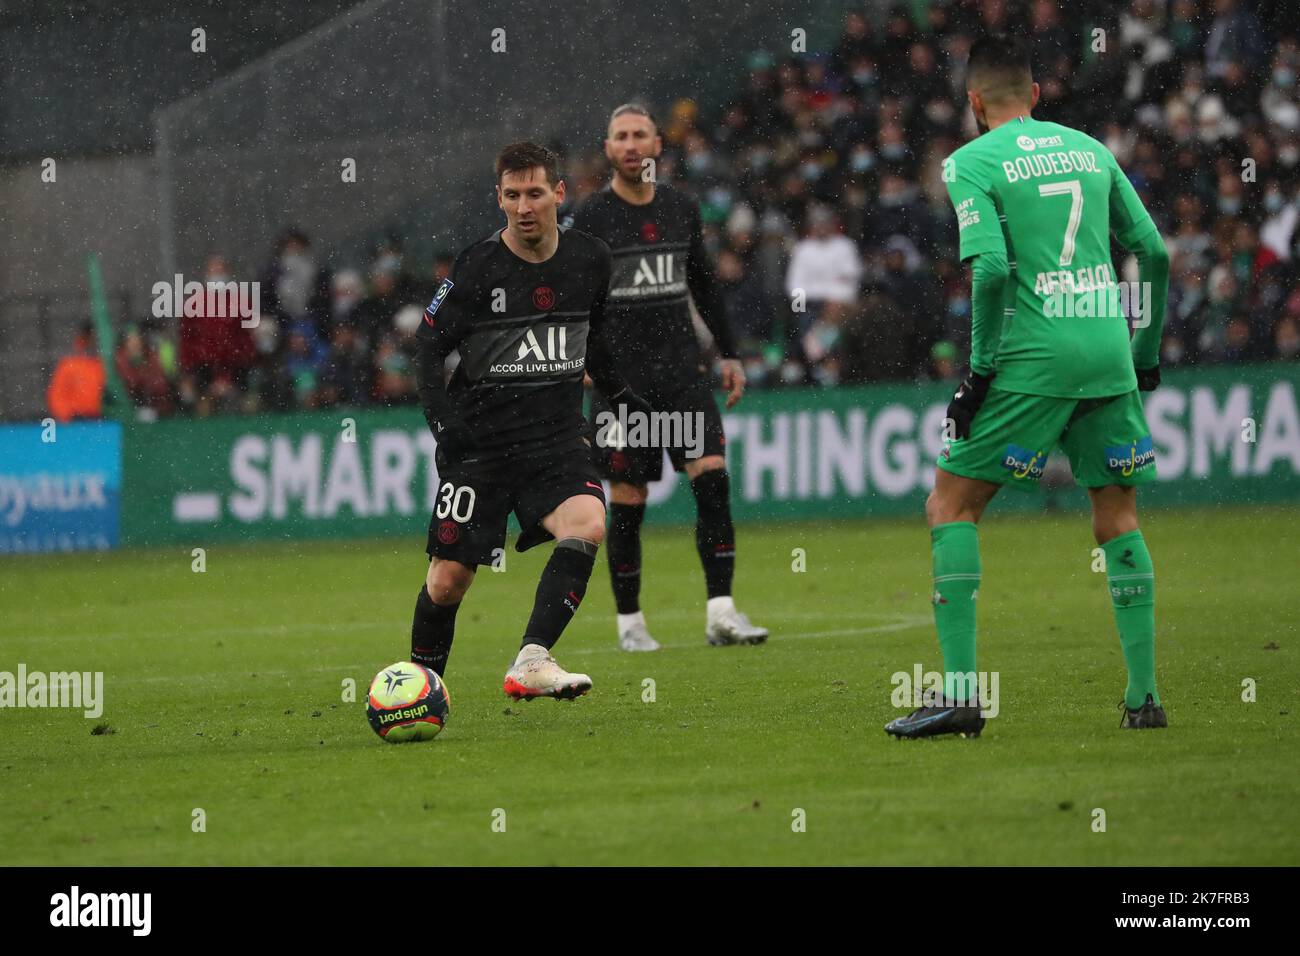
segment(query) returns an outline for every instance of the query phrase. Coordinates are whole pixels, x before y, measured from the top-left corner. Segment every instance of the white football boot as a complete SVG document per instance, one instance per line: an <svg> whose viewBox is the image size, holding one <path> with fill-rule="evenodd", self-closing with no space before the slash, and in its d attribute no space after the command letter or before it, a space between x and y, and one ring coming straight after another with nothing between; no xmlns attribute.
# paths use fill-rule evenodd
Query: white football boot
<svg viewBox="0 0 1300 956"><path fill-rule="evenodd" d="M645 621L643 612L639 611L631 614L618 614L617 619L620 650L632 652L648 652L660 649L660 644L650 635Z"/></svg>
<svg viewBox="0 0 1300 956"><path fill-rule="evenodd" d="M572 674L560 667L545 647L537 644L529 644L522 647L513 665L506 673L503 685L504 692L515 700L546 696L558 699L573 699L586 693L592 688L592 681L587 674Z"/></svg>
<svg viewBox="0 0 1300 956"><path fill-rule="evenodd" d="M709 599L707 603L707 618L706 637L710 645L719 646L737 644L759 644L766 640L769 633L767 629L753 625L745 614L737 611L730 596Z"/></svg>

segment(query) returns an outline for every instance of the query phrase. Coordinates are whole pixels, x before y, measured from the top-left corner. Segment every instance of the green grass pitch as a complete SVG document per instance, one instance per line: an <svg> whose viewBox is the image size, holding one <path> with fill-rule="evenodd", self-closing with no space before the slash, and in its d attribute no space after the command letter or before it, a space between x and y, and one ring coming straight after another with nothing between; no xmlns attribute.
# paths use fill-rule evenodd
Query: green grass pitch
<svg viewBox="0 0 1300 956"><path fill-rule="evenodd" d="M482 572L462 608L448 677L453 709L445 732L431 744L385 745L365 721L364 692L371 675L407 652L411 608L425 568L421 533L394 540L208 548L205 573L192 572L190 549L0 560L0 669L104 671L107 734L76 710L0 710L0 844L5 864L1300 864L1299 509L1159 511L1143 517L1157 572L1158 676L1172 726L1162 733L1118 730L1123 663L1102 576L1090 571L1092 542L1085 515L988 517L983 525L980 668L1000 672L1000 712L978 740L895 741L885 736L893 672L941 666L930 618L928 537L921 520L740 527L737 602L774 635L765 647L709 648L703 640L703 585L689 528L647 533L643 604L663 652L639 656L616 651L607 571L602 555L585 603L555 652L562 665L591 673L595 690L578 702L510 702L501 692L548 548L509 557L505 573ZM792 549L806 549L807 572L792 573ZM356 680L358 702L342 701L344 678ZM1242 702L1244 678L1257 682L1257 702ZM195 808L205 811L206 832L192 831ZM1094 832L1094 809L1105 810L1105 832Z"/></svg>

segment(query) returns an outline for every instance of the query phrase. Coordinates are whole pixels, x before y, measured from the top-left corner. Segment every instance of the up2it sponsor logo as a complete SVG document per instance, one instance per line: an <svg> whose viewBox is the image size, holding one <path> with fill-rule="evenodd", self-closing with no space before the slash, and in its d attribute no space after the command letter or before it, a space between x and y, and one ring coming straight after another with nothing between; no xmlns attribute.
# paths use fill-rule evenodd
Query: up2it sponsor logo
<svg viewBox="0 0 1300 956"><path fill-rule="evenodd" d="M1012 473L1012 478L1037 480L1042 476L1047 456L1047 451L1033 451L1014 444L1008 444L1002 459L1002 466Z"/></svg>
<svg viewBox="0 0 1300 956"><path fill-rule="evenodd" d="M1016 138L1017 145L1024 151L1032 151L1038 148L1053 147L1063 146L1063 138L1059 135L1037 137L1033 137L1023 134Z"/></svg>
<svg viewBox="0 0 1300 956"><path fill-rule="evenodd" d="M1151 436L1147 435L1128 444L1109 446L1105 447L1106 468L1112 473L1125 477L1130 477L1135 473L1153 465L1156 457Z"/></svg>

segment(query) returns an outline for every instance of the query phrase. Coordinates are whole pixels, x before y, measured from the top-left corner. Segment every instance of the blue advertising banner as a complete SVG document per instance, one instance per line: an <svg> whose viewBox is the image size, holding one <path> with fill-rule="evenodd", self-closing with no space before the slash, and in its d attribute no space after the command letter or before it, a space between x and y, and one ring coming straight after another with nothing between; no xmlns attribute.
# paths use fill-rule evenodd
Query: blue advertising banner
<svg viewBox="0 0 1300 956"><path fill-rule="evenodd" d="M0 554L108 549L118 545L119 533L122 467L122 427L116 422L45 424L0 425Z"/></svg>

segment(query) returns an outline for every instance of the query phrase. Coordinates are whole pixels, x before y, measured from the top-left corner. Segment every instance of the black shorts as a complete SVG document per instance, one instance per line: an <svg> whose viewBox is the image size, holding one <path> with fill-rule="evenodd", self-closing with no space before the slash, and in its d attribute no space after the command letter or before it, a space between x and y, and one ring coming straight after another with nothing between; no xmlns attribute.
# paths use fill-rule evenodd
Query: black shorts
<svg viewBox="0 0 1300 956"><path fill-rule="evenodd" d="M593 456L602 478L643 486L662 477L664 452L667 451L672 467L679 472L684 471L688 462L706 456L722 456L725 452L725 435L721 416L711 388L704 379L691 382L649 387L639 392L657 412L672 412L690 416L690 432L684 426L674 435L670 430L667 443L630 447L619 439L636 435L622 436L601 427L600 413L610 411L610 407L598 391L593 394L591 417ZM689 436L691 447L673 439ZM665 437L661 434L646 436L652 439Z"/></svg>
<svg viewBox="0 0 1300 956"><path fill-rule="evenodd" d="M534 458L512 459L502 463L463 465L440 463L436 504L430 519L427 548L428 556L451 560L470 566L492 563L504 550L509 513L513 510L522 529L515 548L520 553L553 537L539 522L567 499L586 493L605 503L605 495L585 441L575 449Z"/></svg>

